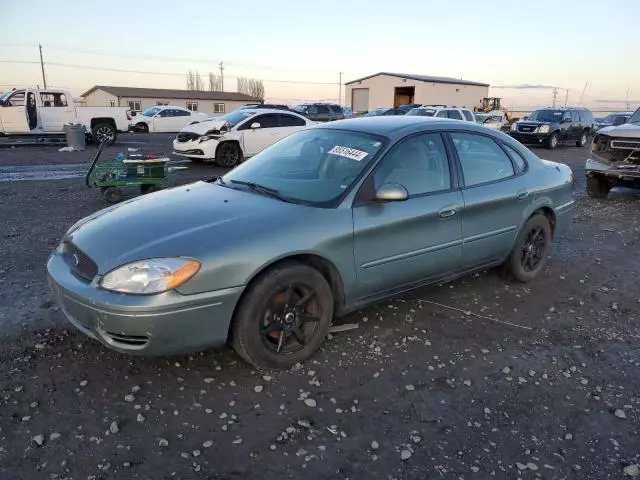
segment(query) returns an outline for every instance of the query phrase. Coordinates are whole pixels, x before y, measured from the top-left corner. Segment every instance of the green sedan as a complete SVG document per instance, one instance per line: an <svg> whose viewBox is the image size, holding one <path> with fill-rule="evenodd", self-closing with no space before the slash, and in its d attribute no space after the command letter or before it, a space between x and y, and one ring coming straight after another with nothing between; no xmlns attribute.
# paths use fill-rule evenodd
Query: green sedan
<svg viewBox="0 0 640 480"><path fill-rule="evenodd" d="M509 136L469 122L406 116L350 119L316 126L290 135L216 180L202 181L136 198L86 217L71 227L50 257L47 266L51 288L64 314L79 330L119 352L153 355L181 354L231 344L243 358L259 367L285 368L309 358L321 345L333 319L402 292L498 265L516 281L528 282L542 274L554 237L573 209L572 172L566 165L542 160Z"/></svg>

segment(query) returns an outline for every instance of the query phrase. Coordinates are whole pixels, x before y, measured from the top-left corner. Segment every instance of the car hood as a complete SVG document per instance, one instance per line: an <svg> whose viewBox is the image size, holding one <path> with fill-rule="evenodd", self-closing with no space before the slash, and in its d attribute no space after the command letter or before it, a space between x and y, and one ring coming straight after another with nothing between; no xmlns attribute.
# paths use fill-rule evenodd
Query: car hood
<svg viewBox="0 0 640 480"><path fill-rule="evenodd" d="M640 138L640 125L636 124L628 123L618 126L614 126L606 127L599 129L597 133L600 135L605 134L611 136L617 136L629 138Z"/></svg>
<svg viewBox="0 0 640 480"><path fill-rule="evenodd" d="M173 256L185 256L199 258L209 252L253 238L276 226L289 226L291 222L299 221L301 215L305 215L311 207L287 203L252 193L201 181L191 184L143 196L103 210L83 219L71 228L63 240L72 242L96 262L100 274L104 274L116 267L139 259Z"/></svg>
<svg viewBox="0 0 640 480"><path fill-rule="evenodd" d="M220 118L206 121L202 121L198 123L184 127L181 131L182 132L197 133L195 134L203 135L212 130L220 130L226 123L226 119Z"/></svg>

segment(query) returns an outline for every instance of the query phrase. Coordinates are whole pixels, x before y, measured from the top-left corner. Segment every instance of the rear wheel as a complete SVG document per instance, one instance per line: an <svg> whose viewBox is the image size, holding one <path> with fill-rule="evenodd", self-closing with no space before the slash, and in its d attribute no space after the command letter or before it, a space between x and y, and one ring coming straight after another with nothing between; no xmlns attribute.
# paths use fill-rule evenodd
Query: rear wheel
<svg viewBox="0 0 640 480"><path fill-rule="evenodd" d="M104 197L108 203L113 204L120 202L122 200L123 194L121 189L117 187L109 187L104 190Z"/></svg>
<svg viewBox="0 0 640 480"><path fill-rule="evenodd" d="M106 142L106 145L111 145L115 143L117 135L117 131L114 125L107 123L100 123L92 126L92 136L95 143L99 145Z"/></svg>
<svg viewBox="0 0 640 480"><path fill-rule="evenodd" d="M232 344L237 353L245 360L261 368L287 368L307 359L317 351L327 334L333 315L333 297L330 286L322 275L315 269L305 265L294 263L289 263L282 266L274 268L261 277L246 291L235 315L232 330Z"/></svg>
<svg viewBox="0 0 640 480"><path fill-rule="evenodd" d="M576 146L579 147L583 147L586 145L587 141L587 134L586 132L582 132L579 138L576 142Z"/></svg>
<svg viewBox="0 0 640 480"><path fill-rule="evenodd" d="M232 142L224 142L219 145L216 151L215 162L218 166L222 167L231 168L238 164L242 158L242 152L240 148L236 143Z"/></svg>
<svg viewBox="0 0 640 480"><path fill-rule="evenodd" d="M547 147L550 149L554 149L557 147L559 140L558 135L557 133L553 133L549 138L547 142Z"/></svg>
<svg viewBox="0 0 640 480"><path fill-rule="evenodd" d="M542 272L546 263L551 244L552 232L549 221L543 214L534 214L526 223L520 232L515 245L511 253L503 266L504 271L516 280L520 282L530 282Z"/></svg>
<svg viewBox="0 0 640 480"><path fill-rule="evenodd" d="M611 186L607 182L602 179L595 176L588 176L587 179L587 193L590 197L600 199L606 198L611 188Z"/></svg>

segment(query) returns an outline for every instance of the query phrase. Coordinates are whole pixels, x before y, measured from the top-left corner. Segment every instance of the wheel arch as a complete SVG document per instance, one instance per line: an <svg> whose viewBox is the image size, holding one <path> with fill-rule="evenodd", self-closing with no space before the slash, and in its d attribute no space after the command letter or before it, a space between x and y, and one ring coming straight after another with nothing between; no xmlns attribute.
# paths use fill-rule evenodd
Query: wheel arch
<svg viewBox="0 0 640 480"><path fill-rule="evenodd" d="M91 118L90 122L90 126L92 130L97 125L104 123L111 125L116 130L117 130L117 126L114 118L110 117L97 117L95 118Z"/></svg>
<svg viewBox="0 0 640 480"><path fill-rule="evenodd" d="M236 144L236 145L240 150L242 156L244 156L244 151L240 142L239 139L232 138L230 139L224 139L220 141L216 147L215 154L216 158L217 157L218 151L223 144L232 143Z"/></svg>
<svg viewBox="0 0 640 480"><path fill-rule="evenodd" d="M250 277L242 293L235 304L229 329L235 320L236 313L250 288L255 283L264 275L271 270L278 267L282 267L288 264L301 264L309 266L313 268L323 275L330 287L334 298L334 316L338 316L344 311L345 301L345 293L343 279L334 263L329 260L325 257L312 253L296 253L283 257L277 258L270 262L265 264Z"/></svg>
<svg viewBox="0 0 640 480"><path fill-rule="evenodd" d="M547 205L543 205L534 210L525 221L523 225L531 218L535 215L540 214L544 215L547 219L551 227L552 237L555 237L557 217L554 211L551 207Z"/></svg>

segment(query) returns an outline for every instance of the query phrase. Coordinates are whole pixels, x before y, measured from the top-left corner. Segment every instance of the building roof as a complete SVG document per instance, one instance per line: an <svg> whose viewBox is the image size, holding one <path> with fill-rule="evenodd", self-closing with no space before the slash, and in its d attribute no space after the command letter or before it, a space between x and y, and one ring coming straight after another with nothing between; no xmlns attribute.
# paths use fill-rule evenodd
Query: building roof
<svg viewBox="0 0 640 480"><path fill-rule="evenodd" d="M453 78L413 74L408 74L385 72L379 72L374 74L354 80L348 82L344 85L348 85L366 80L378 76L383 75L432 83L438 83L451 84L475 86L489 87L489 84L484 83Z"/></svg>
<svg viewBox="0 0 640 480"><path fill-rule="evenodd" d="M258 98L245 94L237 92L219 92L172 89L144 88L109 86L104 86L96 85L81 95L81 97L85 97L97 90L101 90L118 97L150 98L171 99L217 100L226 101L260 102Z"/></svg>

